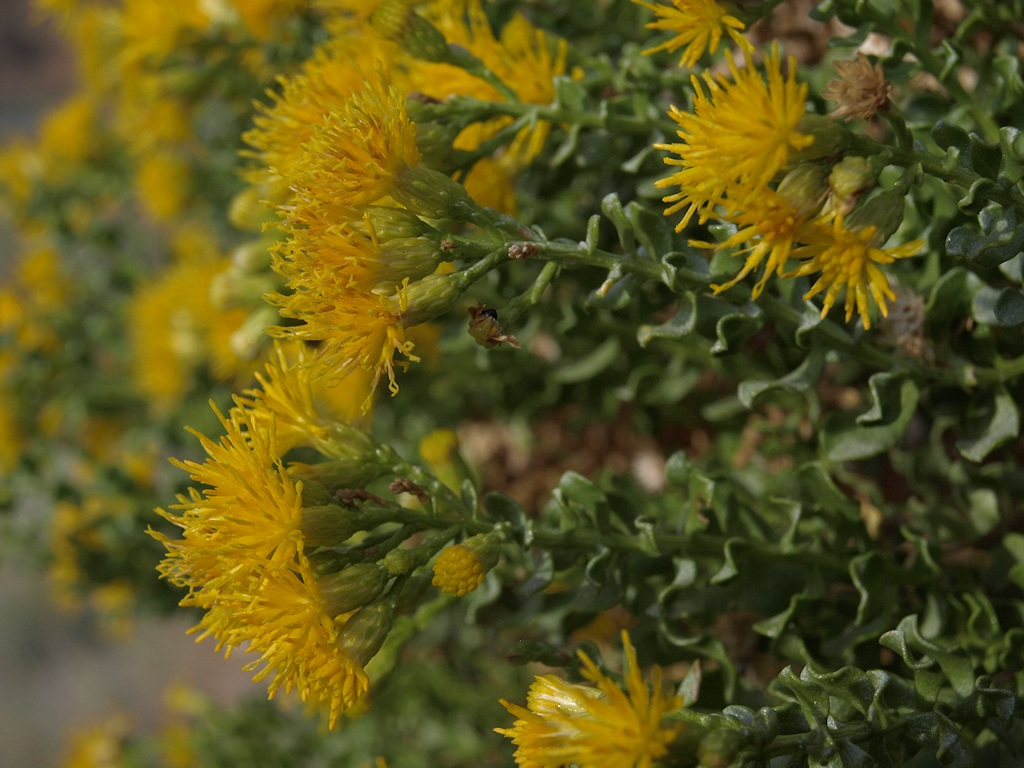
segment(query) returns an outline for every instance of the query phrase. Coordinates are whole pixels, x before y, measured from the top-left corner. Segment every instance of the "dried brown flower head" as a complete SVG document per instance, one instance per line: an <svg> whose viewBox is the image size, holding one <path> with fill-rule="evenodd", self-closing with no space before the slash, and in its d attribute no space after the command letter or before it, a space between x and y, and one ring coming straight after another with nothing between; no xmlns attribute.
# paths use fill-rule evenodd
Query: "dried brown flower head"
<svg viewBox="0 0 1024 768"><path fill-rule="evenodd" d="M833 117L849 120L860 118L869 118L886 105L892 88L878 63L872 64L864 54L859 53L857 58L834 62L834 67L840 78L829 82L823 93L825 98L836 103L838 107L829 114Z"/></svg>

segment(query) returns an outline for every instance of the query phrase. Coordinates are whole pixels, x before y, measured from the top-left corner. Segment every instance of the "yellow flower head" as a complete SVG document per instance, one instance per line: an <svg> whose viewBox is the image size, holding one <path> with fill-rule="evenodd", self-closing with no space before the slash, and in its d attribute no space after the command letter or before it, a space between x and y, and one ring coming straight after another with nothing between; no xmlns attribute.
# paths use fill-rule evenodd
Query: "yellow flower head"
<svg viewBox="0 0 1024 768"><path fill-rule="evenodd" d="M842 216L835 216L831 227L820 226L807 236L807 244L793 250L793 256L805 260L798 268L782 276L787 278L811 275L821 273L804 298L810 298L825 290L822 317L826 316L845 288L846 321L850 320L855 310L860 316L865 329L870 328L869 297L877 304L883 316L887 316L887 300L893 300L895 295L879 265L889 264L898 259L916 254L923 246L923 241L916 240L891 249L879 248L874 242L877 228L872 225L857 229L846 229Z"/></svg>
<svg viewBox="0 0 1024 768"><path fill-rule="evenodd" d="M460 597L476 589L484 579L488 571L496 565L499 557L499 550L496 542L485 534L478 534L461 543L449 546L442 550L436 558L433 568L434 575L432 583L444 592Z"/></svg>
<svg viewBox="0 0 1024 768"><path fill-rule="evenodd" d="M811 226L810 222L820 208L825 196L824 171L810 165L803 165L788 173L776 189L765 188L737 203L722 218L736 225L737 229L729 238L718 244L689 241L694 246L723 250L738 248L737 255L744 258L743 266L733 279L722 285L713 286L716 293L729 289L763 264L764 272L752 291L755 300L760 295L772 274L782 274L787 260L801 240L803 232Z"/></svg>
<svg viewBox="0 0 1024 768"><path fill-rule="evenodd" d="M137 194L146 211L158 222L170 223L183 212L188 204L193 181L191 168L183 158L168 154L154 153L141 158L135 168L135 182Z"/></svg>
<svg viewBox="0 0 1024 768"><path fill-rule="evenodd" d="M210 284L215 274L227 265L227 260L212 262L189 261L174 265L156 280L138 288L128 307L128 321L132 353L132 373L136 388L158 408L172 407L189 389L193 371L206 363L222 381L241 368L244 364L228 347L230 335L242 325L249 313L243 309L216 310L210 298Z"/></svg>
<svg viewBox="0 0 1024 768"><path fill-rule="evenodd" d="M279 338L290 338L306 341L323 342L322 359L325 366L333 369L335 376L344 376L359 368L373 373L369 392L363 407L368 411L371 396L383 374L387 374L390 390L394 395L398 390L395 375L395 354L400 353L410 361L420 361L413 353L413 343L407 340L401 315L403 290L397 304L382 296L367 292L352 284L351 278L327 269L306 271L288 281L294 293L268 295L268 300L278 306L282 316L301 320L303 324L267 329L270 334Z"/></svg>
<svg viewBox="0 0 1024 768"><path fill-rule="evenodd" d="M713 53L717 50L723 31L748 56L754 52L753 46L742 34L745 25L737 18L727 13L726 9L713 0L672 0L672 5L653 4L642 0L632 0L654 12L658 20L647 25L647 29L672 31L676 35L664 43L643 51L648 54L664 50L673 52L682 47L683 51L679 66L693 68L706 51Z"/></svg>
<svg viewBox="0 0 1024 768"><path fill-rule="evenodd" d="M603 674L589 657L580 651L584 677L595 684L596 688L570 684L552 675L537 677L528 694L526 708L501 700L504 707L518 718L512 728L495 730L511 739L518 746L514 757L522 768L559 768L570 763L585 768L651 768L653 762L666 754L681 727L664 724L664 716L682 705L679 697L666 697L662 689L660 671L655 667L650 687L641 676L635 652L624 631L622 637L626 660L625 689Z"/></svg>
<svg viewBox="0 0 1024 768"><path fill-rule="evenodd" d="M416 144L416 130L407 113L405 95L378 79L368 80L366 86L332 108L314 125L297 164L285 177L295 191L296 204L331 210L359 209L390 196L402 182L399 177L404 169L418 165L420 157Z"/></svg>
<svg viewBox="0 0 1024 768"><path fill-rule="evenodd" d="M308 0L230 0L250 32L259 40L266 40L270 38L275 24L287 19L289 15L298 12L308 5Z"/></svg>
<svg viewBox="0 0 1024 768"><path fill-rule="evenodd" d="M264 196L280 203L289 194L287 178L300 163L303 145L328 113L364 86L367 72L372 72L381 67L387 49L375 41L371 46L349 34L332 38L322 45L297 73L282 82L280 94L270 93L270 105L260 106L254 120L256 127L244 134L243 139L253 149L247 154L259 160L258 165L247 172L249 181L264 191Z"/></svg>
<svg viewBox="0 0 1024 768"><path fill-rule="evenodd" d="M158 569L167 580L190 591L181 602L207 610L195 630L217 638L217 649L243 646L260 657L245 668L250 670L262 667L255 677L259 680L272 675L268 693L272 696L280 689L297 689L303 700L328 712L332 727L341 711L354 705L369 687L365 672L336 643L345 617L329 616L305 551L302 529L302 485L290 476L277 453L272 421L268 428L243 408L236 408L229 419L217 414L228 433L218 442L197 434L208 456L206 462L174 462L205 488L202 492L193 488L171 511L157 510L160 515L183 530L183 538L174 540L158 532L151 532L168 550Z"/></svg>
<svg viewBox="0 0 1024 768"><path fill-rule="evenodd" d="M765 80L750 61L742 69L729 57L731 80L722 75L704 74L703 83L694 76L694 108L691 114L673 106L669 114L679 126L680 143L656 144L656 148L672 152L676 157L665 157L665 163L680 169L655 184L660 188L678 186L681 190L662 199L670 205L664 214L685 213L676 228L680 232L696 212L703 222L719 204L728 209L732 198L743 198L765 187L787 163L793 151L808 147L815 139L796 130L805 113L806 86L795 82L795 63L790 61L788 78L782 75L778 49L772 49L765 58Z"/></svg>
<svg viewBox="0 0 1024 768"><path fill-rule="evenodd" d="M252 418L266 428L275 423L276 451L281 456L299 445L311 445L324 455L333 458L361 458L373 451L373 446L365 434L354 426L365 417L359 409L369 393L369 380L360 368L339 382L324 364L322 357L299 342L275 342L265 372L254 374L261 388L247 390L244 396L236 397L236 403L250 412Z"/></svg>

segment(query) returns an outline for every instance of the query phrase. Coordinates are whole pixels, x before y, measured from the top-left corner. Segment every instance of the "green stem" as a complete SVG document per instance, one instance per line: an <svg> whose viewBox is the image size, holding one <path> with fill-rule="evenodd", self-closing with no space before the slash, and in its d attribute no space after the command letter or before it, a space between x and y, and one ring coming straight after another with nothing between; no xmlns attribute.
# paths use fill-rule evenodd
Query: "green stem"
<svg viewBox="0 0 1024 768"><path fill-rule="evenodd" d="M554 261L549 261L544 266L531 287L526 291L508 303L502 311L503 322L512 323L516 322L529 308L538 304L544 291L553 281L560 271L561 265Z"/></svg>
<svg viewBox="0 0 1024 768"><path fill-rule="evenodd" d="M867 157L876 156L884 163L909 168L917 167L924 173L968 190L976 182L992 180L975 172L958 167L949 167L945 161L924 150L917 149L895 148L875 141L866 136L855 135L850 138L852 147L857 154ZM986 200L1008 206L1024 212L1024 198L1009 193L994 185L984 191Z"/></svg>

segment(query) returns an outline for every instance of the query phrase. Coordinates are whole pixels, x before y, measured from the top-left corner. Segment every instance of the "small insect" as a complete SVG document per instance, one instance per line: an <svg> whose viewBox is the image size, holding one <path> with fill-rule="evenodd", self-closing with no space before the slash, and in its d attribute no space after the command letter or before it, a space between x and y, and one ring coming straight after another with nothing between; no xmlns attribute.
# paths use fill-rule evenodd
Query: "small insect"
<svg viewBox="0 0 1024 768"><path fill-rule="evenodd" d="M504 333L498 320L498 311L480 304L467 309L471 318L468 330L469 334L475 339L477 343L487 348L492 348L506 343L516 349L520 348L519 342L513 335Z"/></svg>

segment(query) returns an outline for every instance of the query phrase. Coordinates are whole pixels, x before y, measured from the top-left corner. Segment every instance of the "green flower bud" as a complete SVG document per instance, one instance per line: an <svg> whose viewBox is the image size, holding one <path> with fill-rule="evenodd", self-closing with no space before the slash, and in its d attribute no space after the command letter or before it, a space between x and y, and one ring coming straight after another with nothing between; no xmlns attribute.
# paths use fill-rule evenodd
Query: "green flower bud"
<svg viewBox="0 0 1024 768"><path fill-rule="evenodd" d="M388 571L378 563L356 563L345 568L340 572L317 579L317 587L328 615L334 617L359 609L378 598L391 577Z"/></svg>
<svg viewBox="0 0 1024 768"><path fill-rule="evenodd" d="M336 504L324 504L303 507L302 513L301 530L306 547L326 547L339 546L349 539L361 527L352 510Z"/></svg>
<svg viewBox="0 0 1024 768"><path fill-rule="evenodd" d="M411 283L405 281L400 289L393 295L387 299L391 313L400 318L403 325L409 327L432 320L449 311L456 303L463 291L456 273L452 275L434 274Z"/></svg>
<svg viewBox="0 0 1024 768"><path fill-rule="evenodd" d="M448 43L443 34L435 26L411 9L409 0L384 0L371 16L371 25L383 36L399 44L405 52L409 53L415 57L429 61L446 61L449 57Z"/></svg>
<svg viewBox="0 0 1024 768"><path fill-rule="evenodd" d="M811 218L817 214L821 208L828 190L825 180L825 170L819 166L809 163L801 163L784 176L776 191L779 195L789 203L800 216L805 219Z"/></svg>
<svg viewBox="0 0 1024 768"><path fill-rule="evenodd" d="M834 166L829 176L829 206L831 210L841 215L846 215L856 206L857 202L864 193L874 186L877 179L877 172L870 161L864 158L855 156L847 156Z"/></svg>
<svg viewBox="0 0 1024 768"><path fill-rule="evenodd" d="M414 554L407 549L401 548L397 548L389 551L384 558L383 563L389 574L393 576L398 576L405 575L415 567L418 561Z"/></svg>
<svg viewBox="0 0 1024 768"><path fill-rule="evenodd" d="M840 124L830 118L818 115L807 114L799 122L796 128L797 133L813 136L814 140L811 145L794 153L797 160L819 160L834 155L843 149L846 144L846 132Z"/></svg>
<svg viewBox="0 0 1024 768"><path fill-rule="evenodd" d="M274 218L271 210L264 202L266 192L258 187L248 187L235 195L231 200L228 211L228 219L233 226L242 231L260 232L265 224Z"/></svg>
<svg viewBox="0 0 1024 768"><path fill-rule="evenodd" d="M269 239L254 239L246 242L236 247L231 253L231 258L233 267L245 273L254 273L263 272L269 269L271 265L270 243Z"/></svg>
<svg viewBox="0 0 1024 768"><path fill-rule="evenodd" d="M403 166L397 173L397 177L390 191L393 198L413 213L433 219L444 219L469 220L476 207L463 186L445 174L422 165L416 166Z"/></svg>
<svg viewBox="0 0 1024 768"><path fill-rule="evenodd" d="M279 317L276 309L267 305L263 305L252 312L235 332L231 335L230 346L233 353L241 359L246 360L251 360L255 358L267 343L267 337L263 330L278 321Z"/></svg>
<svg viewBox="0 0 1024 768"><path fill-rule="evenodd" d="M387 637L393 625L394 607L390 599L363 606L358 612L344 623L337 640L339 648L359 665L364 666L380 649Z"/></svg>
<svg viewBox="0 0 1024 768"><path fill-rule="evenodd" d="M877 229L871 239L871 246L881 247L899 227L903 220L905 199L905 193L895 190L889 190L879 193L860 203L844 220L847 229L858 230L872 225Z"/></svg>

